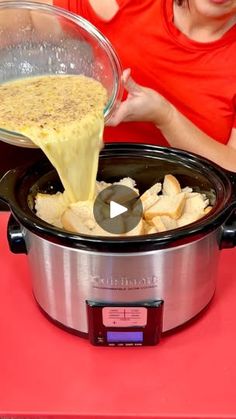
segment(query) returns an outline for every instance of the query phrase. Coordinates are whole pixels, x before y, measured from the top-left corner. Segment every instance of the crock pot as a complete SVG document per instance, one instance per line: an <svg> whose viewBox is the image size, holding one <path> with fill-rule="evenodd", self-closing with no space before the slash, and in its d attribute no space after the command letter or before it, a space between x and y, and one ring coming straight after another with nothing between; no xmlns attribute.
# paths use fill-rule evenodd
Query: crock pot
<svg viewBox="0 0 236 419"><path fill-rule="evenodd" d="M52 193L62 189L57 173L46 158L35 164L13 169L6 173L0 182L0 199L9 205L11 212L8 228L8 238L11 251L15 253L27 253L34 297L41 308L50 318L68 329L84 336L89 336L93 343L114 345L119 332L118 342L132 345L134 340L138 346L143 344L140 334L140 328L149 327L149 334L156 334L156 342L161 333L181 325L199 313L210 301L214 295L220 249L234 246L236 241L236 188L235 183L236 175L201 157L176 149L140 144L112 143L105 146L100 155L98 179L113 182L127 176L134 178L141 193L157 181L163 181L164 175L170 173L177 177L182 187L189 186L198 191L205 192L214 208L205 217L189 225L170 231L150 235L130 237L98 237L73 234L54 227L39 219L34 212L34 197L38 191ZM132 318L128 329L124 329L119 308L129 307ZM122 340L124 330L129 330L132 335ZM110 343L103 332L109 328ZM159 310L158 314L151 319L154 309ZM140 308L148 309L148 320L144 312Z"/></svg>

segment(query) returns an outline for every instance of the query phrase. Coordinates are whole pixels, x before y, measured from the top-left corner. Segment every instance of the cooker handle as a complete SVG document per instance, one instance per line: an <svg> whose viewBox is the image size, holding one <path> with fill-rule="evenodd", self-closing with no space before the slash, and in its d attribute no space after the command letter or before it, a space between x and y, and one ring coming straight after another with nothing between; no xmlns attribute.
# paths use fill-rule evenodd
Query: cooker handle
<svg viewBox="0 0 236 419"><path fill-rule="evenodd" d="M13 196L13 192L16 186L17 174L21 172L17 169L12 169L8 171L0 178L0 200L2 201L10 207L11 207L11 203L12 199L14 202Z"/></svg>
<svg viewBox="0 0 236 419"><path fill-rule="evenodd" d="M220 249L229 248L233 248L236 244L236 209L233 210L233 211L222 227L221 231L220 244Z"/></svg>
<svg viewBox="0 0 236 419"><path fill-rule="evenodd" d="M7 230L7 234L9 247L12 253L19 254L27 254L27 250L24 236L24 232L21 225L18 222L13 215L10 215L8 222Z"/></svg>
<svg viewBox="0 0 236 419"><path fill-rule="evenodd" d="M222 225L220 235L220 249L228 248L232 248L236 246L236 173L234 172L227 171L228 176L231 182L232 188L232 192L231 211L229 216L226 220L224 224Z"/></svg>

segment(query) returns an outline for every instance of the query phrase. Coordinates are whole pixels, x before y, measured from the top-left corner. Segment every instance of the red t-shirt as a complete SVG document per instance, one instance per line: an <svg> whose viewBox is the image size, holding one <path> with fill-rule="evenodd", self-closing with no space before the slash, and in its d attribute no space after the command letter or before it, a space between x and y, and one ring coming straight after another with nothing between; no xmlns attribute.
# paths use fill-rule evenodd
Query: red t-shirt
<svg viewBox="0 0 236 419"><path fill-rule="evenodd" d="M123 68L131 68L133 78L139 83L147 87L153 88L169 100L181 112L205 133L216 140L224 144L228 142L232 127L236 127L236 25L229 30L221 39L210 43L200 43L189 39L176 28L173 23L173 0L117 0L119 7L118 13L110 22L106 22L97 15L89 4L89 0L54 0L54 5L65 8L82 16L95 25L111 42L120 58ZM105 140L114 141L132 141L167 145L166 141L159 130L152 123L123 123L114 128L109 127L105 128Z"/></svg>

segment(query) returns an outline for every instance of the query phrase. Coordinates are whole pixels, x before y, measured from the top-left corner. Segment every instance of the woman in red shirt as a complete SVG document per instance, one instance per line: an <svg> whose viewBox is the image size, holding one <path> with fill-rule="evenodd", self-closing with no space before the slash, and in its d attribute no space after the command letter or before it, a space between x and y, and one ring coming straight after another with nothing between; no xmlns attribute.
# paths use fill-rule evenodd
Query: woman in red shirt
<svg viewBox="0 0 236 419"><path fill-rule="evenodd" d="M194 152L208 158L224 167L236 172L236 0L54 0L53 5L65 8L86 18L98 28L111 42L119 55L123 68L130 68L135 83L129 75L129 71L125 71L124 80L128 96L118 109L111 122L112 127L105 127L105 141L130 141L172 146ZM51 3L53 0L40 0L45 3Z"/></svg>

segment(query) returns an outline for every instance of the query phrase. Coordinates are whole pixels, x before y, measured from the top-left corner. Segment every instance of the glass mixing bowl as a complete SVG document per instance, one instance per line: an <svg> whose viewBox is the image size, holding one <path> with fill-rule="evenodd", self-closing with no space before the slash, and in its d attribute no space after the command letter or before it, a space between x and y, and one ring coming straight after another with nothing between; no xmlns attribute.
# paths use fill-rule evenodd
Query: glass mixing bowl
<svg viewBox="0 0 236 419"><path fill-rule="evenodd" d="M22 78L44 75L82 74L100 81L108 91L108 100L104 111L105 123L108 121L121 99L123 91L121 79L122 69L117 55L109 41L91 24L81 17L56 7L38 3L12 1L0 2L0 84ZM23 147L36 147L29 139L15 132L5 130L0 128L0 140L15 145Z"/></svg>

